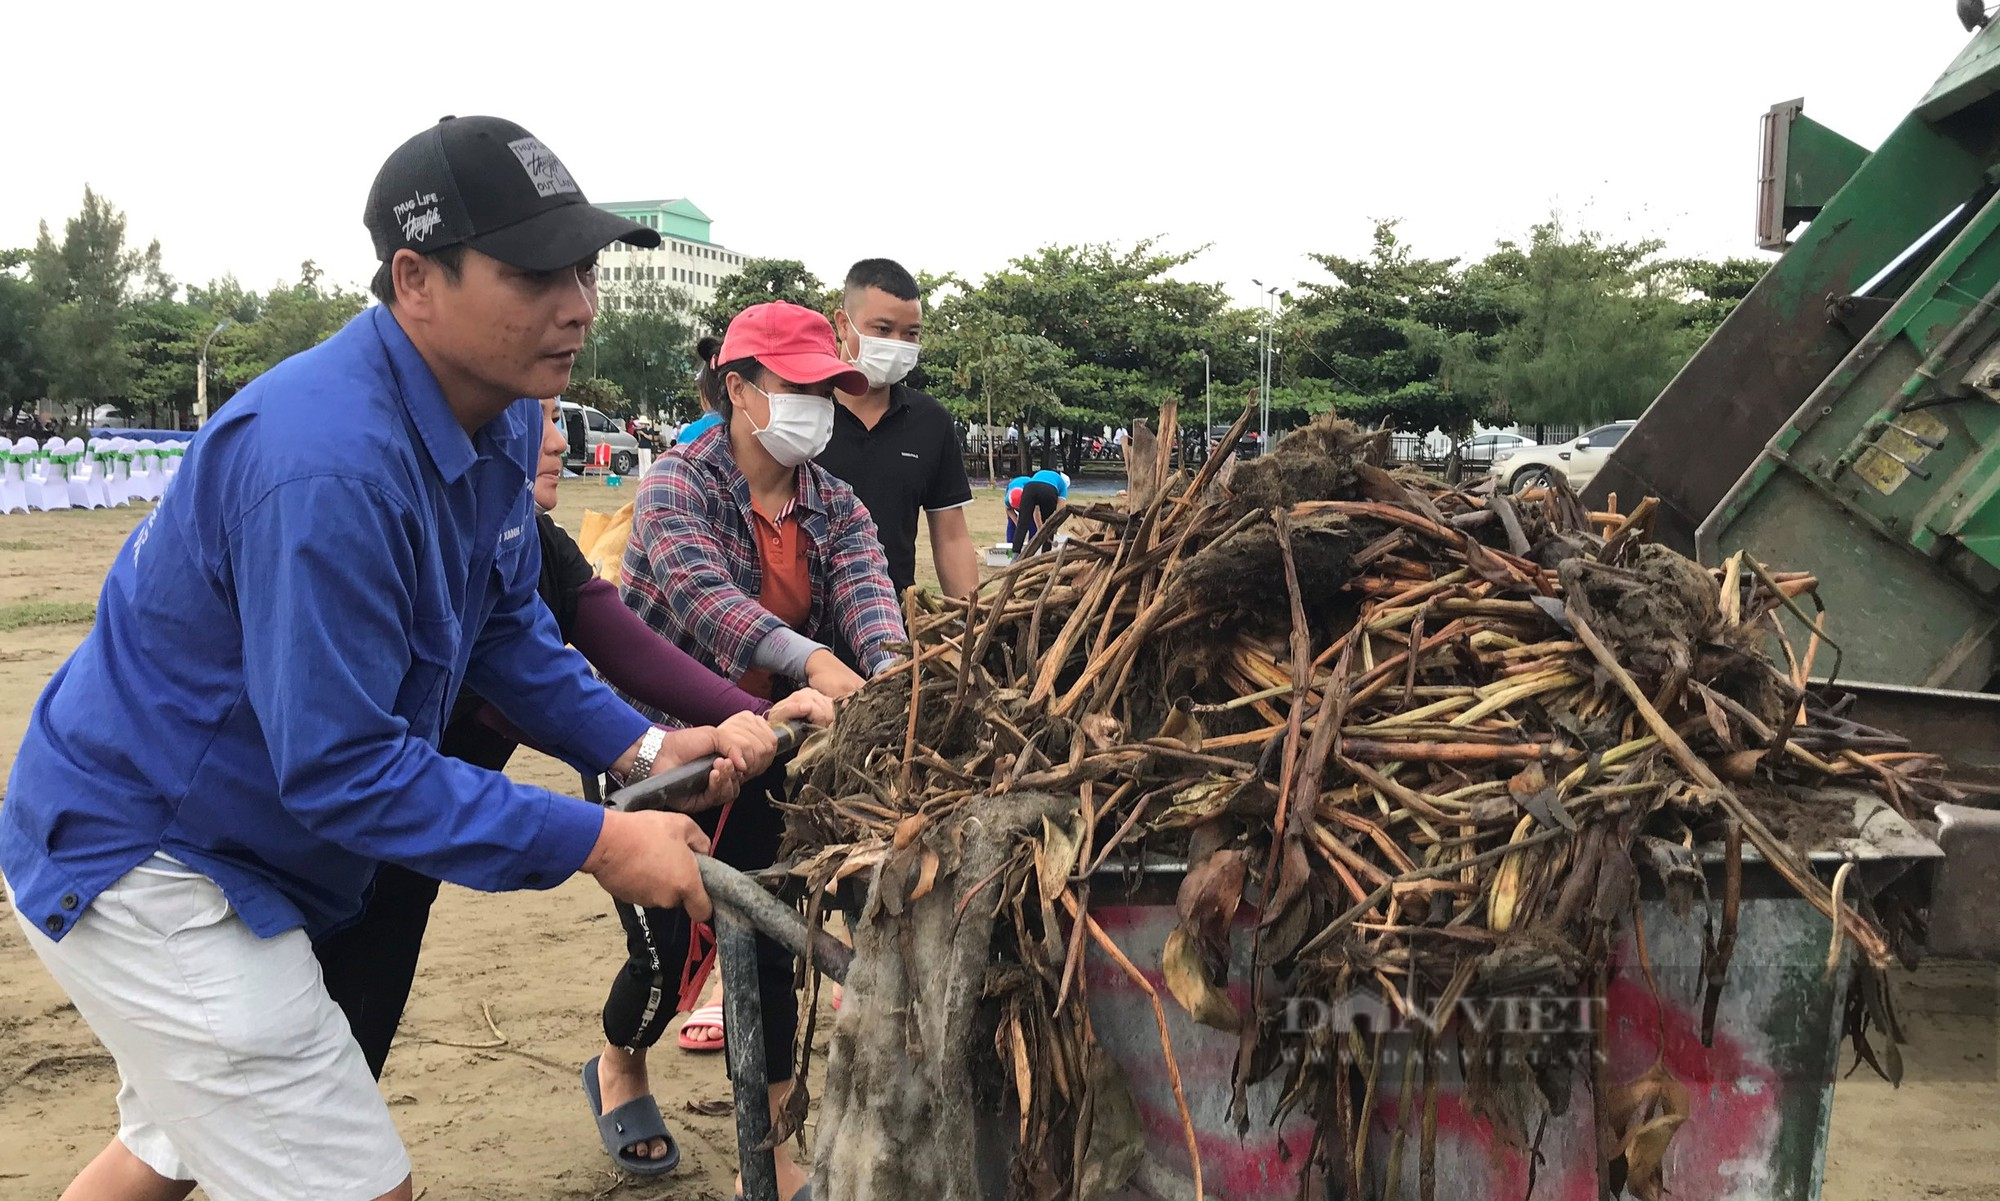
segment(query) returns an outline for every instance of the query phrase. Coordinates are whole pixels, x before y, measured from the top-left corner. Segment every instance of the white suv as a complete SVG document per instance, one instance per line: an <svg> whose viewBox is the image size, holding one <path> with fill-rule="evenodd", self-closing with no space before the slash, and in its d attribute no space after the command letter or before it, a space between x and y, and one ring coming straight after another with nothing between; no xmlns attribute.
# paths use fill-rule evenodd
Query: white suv
<svg viewBox="0 0 2000 1201"><path fill-rule="evenodd" d="M1598 427L1573 441L1550 446L1534 446L1496 451L1493 462L1493 473L1500 488L1517 493L1561 478L1577 491L1583 490L1609 457L1610 453L1635 426L1637 421L1625 420Z"/></svg>

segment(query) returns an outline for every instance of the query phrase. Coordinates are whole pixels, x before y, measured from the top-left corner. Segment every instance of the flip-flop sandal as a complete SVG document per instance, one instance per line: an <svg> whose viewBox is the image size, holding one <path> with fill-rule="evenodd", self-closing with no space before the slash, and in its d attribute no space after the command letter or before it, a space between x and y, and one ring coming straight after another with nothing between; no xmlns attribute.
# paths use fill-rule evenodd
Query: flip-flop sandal
<svg viewBox="0 0 2000 1201"><path fill-rule="evenodd" d="M709 1053L721 1051L724 1045L720 1037L708 1040L691 1039L687 1031L698 1029L712 1029L719 1035L724 1031L724 1010L721 1004L698 1007L690 1013L677 1037L677 1044L682 1050L694 1053Z"/></svg>
<svg viewBox="0 0 2000 1201"><path fill-rule="evenodd" d="M583 1087L604 1148L621 1169L638 1176L660 1176L672 1172L680 1162L681 1150L668 1130L654 1098L648 1095L623 1104L608 1114L602 1112L602 1101L598 1078L599 1057L593 1057L582 1069ZM656 1138L663 1138L667 1144L667 1155L657 1159L633 1153L626 1148Z"/></svg>

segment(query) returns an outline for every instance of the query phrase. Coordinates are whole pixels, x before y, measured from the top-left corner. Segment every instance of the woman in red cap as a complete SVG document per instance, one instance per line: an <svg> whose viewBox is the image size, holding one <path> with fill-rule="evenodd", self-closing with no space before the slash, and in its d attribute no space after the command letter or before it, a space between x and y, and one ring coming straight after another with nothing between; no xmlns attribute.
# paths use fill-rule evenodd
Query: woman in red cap
<svg viewBox="0 0 2000 1201"><path fill-rule="evenodd" d="M776 699L803 685L839 700L897 659L890 646L905 639L901 613L872 521L849 487L812 462L831 436L835 388L858 394L869 387L859 370L840 359L827 318L797 305L769 303L747 308L732 321L719 347L704 339L699 385L721 419L717 426L658 460L640 484L623 568L625 601L662 635L751 694ZM680 1007L691 1007L706 965L689 954L694 932L683 912L619 907L630 952L604 1009L607 1046L588 1071L601 1093L595 1110L610 1124L618 1106L648 1098L645 1055ZM700 818L719 859L748 871L767 867L776 860L783 819L769 799L783 789L782 767L746 784L736 803ZM789 1088L796 1022L792 956L774 943L759 938L759 987L773 1108ZM669 1139L640 1137L630 1128L601 1129L608 1149L627 1169L659 1171L677 1157ZM805 1175L780 1147L777 1163L781 1196L800 1197ZM838 633L858 659L851 667L829 649Z"/></svg>

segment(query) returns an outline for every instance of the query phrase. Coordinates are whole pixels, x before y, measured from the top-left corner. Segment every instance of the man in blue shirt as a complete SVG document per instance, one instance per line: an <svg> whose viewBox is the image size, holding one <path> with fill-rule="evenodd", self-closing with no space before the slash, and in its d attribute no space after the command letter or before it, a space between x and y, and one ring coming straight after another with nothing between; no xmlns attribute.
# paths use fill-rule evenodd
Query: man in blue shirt
<svg viewBox="0 0 2000 1201"><path fill-rule="evenodd" d="M374 182L365 216L381 262L375 306L323 344L262 375L197 436L170 491L123 547L104 584L95 628L38 699L0 811L0 868L29 941L119 1064L120 1136L83 1171L66 1196L177 1201L199 1182L213 1200L410 1198L409 1161L358 1050L320 981L307 940L354 919L380 860L484 890L552 887L582 869L620 901L709 913L693 857L707 842L684 816L611 812L439 756L434 745L453 696L468 681L540 745L583 769L636 777L720 749L710 790L723 795L770 761L764 746L656 728L594 680L536 596L540 559L530 495L541 435L537 400L561 392L596 311L594 256L613 240L657 246L659 234L590 206L559 160L519 125L480 117L444 120L395 151Z"/></svg>
<svg viewBox="0 0 2000 1201"><path fill-rule="evenodd" d="M1009 485L1010 512L1012 516L1009 529L1013 555L1018 559L1023 547L1058 510L1067 496L1070 481L1065 473L1045 469L1025 478L1019 477Z"/></svg>
<svg viewBox="0 0 2000 1201"><path fill-rule="evenodd" d="M689 423L678 432L674 440L674 445L686 445L691 443L709 430L721 424L720 415L711 409L704 408L702 415Z"/></svg>

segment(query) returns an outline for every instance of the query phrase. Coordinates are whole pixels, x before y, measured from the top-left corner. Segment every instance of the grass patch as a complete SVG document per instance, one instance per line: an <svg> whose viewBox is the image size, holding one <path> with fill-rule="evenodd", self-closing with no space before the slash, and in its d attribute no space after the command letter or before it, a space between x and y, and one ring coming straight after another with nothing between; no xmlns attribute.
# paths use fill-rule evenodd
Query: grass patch
<svg viewBox="0 0 2000 1201"><path fill-rule="evenodd" d="M94 623L95 605L89 602L46 602L36 601L0 607L0 633L35 626Z"/></svg>
<svg viewBox="0 0 2000 1201"><path fill-rule="evenodd" d="M8 551L23 552L37 550L42 548L42 544L24 539L0 539L0 551Z"/></svg>

